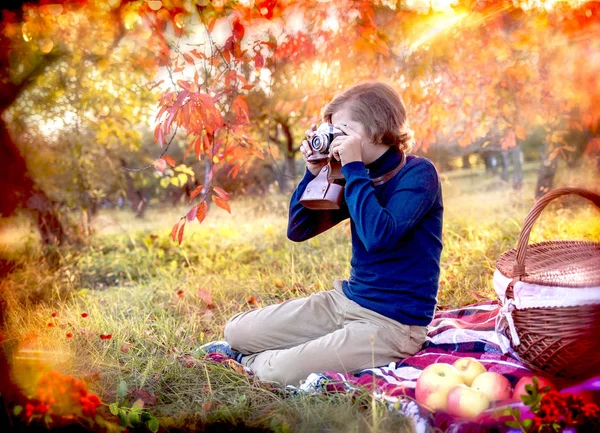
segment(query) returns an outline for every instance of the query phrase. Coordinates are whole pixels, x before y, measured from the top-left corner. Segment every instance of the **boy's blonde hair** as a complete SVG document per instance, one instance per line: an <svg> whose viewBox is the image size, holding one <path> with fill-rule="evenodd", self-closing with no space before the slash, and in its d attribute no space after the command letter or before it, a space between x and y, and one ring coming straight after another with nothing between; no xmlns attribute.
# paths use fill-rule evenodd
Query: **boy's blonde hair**
<svg viewBox="0 0 600 433"><path fill-rule="evenodd" d="M322 118L327 122L331 122L332 115L348 102L353 116L352 120L359 122L364 126L366 132L375 144L384 144L390 146L396 146L404 152L410 151L414 142L413 133L408 124L405 106L399 94L390 86L384 83L370 80L351 87L336 96L323 110Z"/></svg>

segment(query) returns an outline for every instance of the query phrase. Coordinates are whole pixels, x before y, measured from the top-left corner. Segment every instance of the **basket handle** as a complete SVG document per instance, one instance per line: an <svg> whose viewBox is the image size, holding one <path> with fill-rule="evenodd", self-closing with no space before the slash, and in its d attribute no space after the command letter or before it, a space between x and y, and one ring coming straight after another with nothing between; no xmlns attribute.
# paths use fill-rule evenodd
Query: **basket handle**
<svg viewBox="0 0 600 433"><path fill-rule="evenodd" d="M600 208L600 195L594 192L582 188L574 187L562 187L549 191L537 200L527 216L525 220L524 225L519 237L517 248L517 253L516 262L513 268L513 278L519 278L525 274L525 260L530 234L533 226L545 207L553 200L561 196L571 194L578 195L591 201L596 207Z"/></svg>

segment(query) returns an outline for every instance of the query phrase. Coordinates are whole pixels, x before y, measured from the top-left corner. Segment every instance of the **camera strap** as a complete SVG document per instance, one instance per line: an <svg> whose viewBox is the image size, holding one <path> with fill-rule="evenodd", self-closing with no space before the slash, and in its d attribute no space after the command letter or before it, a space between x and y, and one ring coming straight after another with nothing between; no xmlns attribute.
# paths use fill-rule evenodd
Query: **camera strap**
<svg viewBox="0 0 600 433"><path fill-rule="evenodd" d="M374 178L370 179L374 182L374 186L379 186L385 183L394 177L406 164L406 155L403 151L402 154L402 158L398 166L389 172L384 174L384 175Z"/></svg>

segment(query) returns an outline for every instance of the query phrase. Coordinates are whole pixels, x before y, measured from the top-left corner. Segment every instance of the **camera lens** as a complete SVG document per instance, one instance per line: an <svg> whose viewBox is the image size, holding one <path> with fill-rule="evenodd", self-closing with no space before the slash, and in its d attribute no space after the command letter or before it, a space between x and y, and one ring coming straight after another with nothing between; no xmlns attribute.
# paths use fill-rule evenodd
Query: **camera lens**
<svg viewBox="0 0 600 433"><path fill-rule="evenodd" d="M311 142L311 144L314 150L319 151L323 145L322 140L320 135L315 135L317 136L314 136Z"/></svg>

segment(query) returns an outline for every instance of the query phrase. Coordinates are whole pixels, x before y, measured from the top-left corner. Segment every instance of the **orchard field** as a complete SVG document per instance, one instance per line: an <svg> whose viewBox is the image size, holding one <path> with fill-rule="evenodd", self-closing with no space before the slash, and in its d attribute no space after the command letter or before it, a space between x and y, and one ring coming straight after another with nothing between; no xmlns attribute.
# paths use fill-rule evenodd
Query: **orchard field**
<svg viewBox="0 0 600 433"><path fill-rule="evenodd" d="M297 245L286 238L288 197L272 194L232 201L232 215L215 208L202 225L189 225L181 247L170 239L171 225L186 208L150 208L144 220L135 219L130 211L105 210L95 219L93 238L87 247L56 250L58 265L44 261L40 247L24 216L11 220L0 236L1 254L12 263L12 271L0 286L8 311L5 339L6 352L20 361L14 371L16 381L26 387L34 381L30 373L43 371L39 366L51 366L64 374L83 378L104 403L99 410L109 418L108 405L115 402L128 406L140 398L162 427L227 431L253 428L270 431L307 431L356 432L412 431L403 415L388 411L367 392L350 395L293 396L272 390L225 366L203 361L191 361L189 356L201 343L222 338L223 324L234 313L329 289L333 279L348 276L350 255L349 227L344 223L311 240ZM515 245L523 221L531 205L535 178L534 168L526 165L523 190L514 191L497 178L486 176L481 169L463 170L442 176L444 195L444 246L438 308L451 308L493 298L492 276L498 256ZM600 220L597 210L578 198L550 206L533 230L532 242L553 239L600 239ZM561 170L557 185L592 185L594 173L582 169L577 172Z"/></svg>

